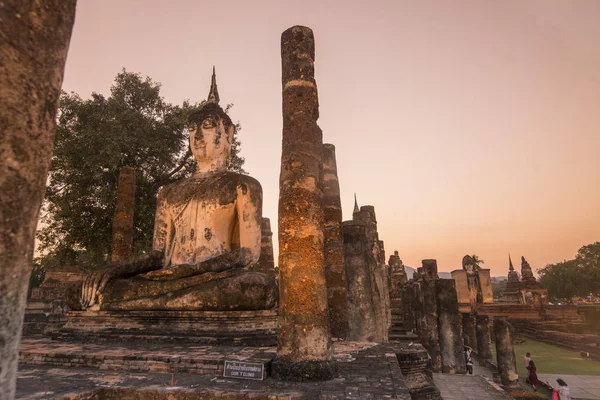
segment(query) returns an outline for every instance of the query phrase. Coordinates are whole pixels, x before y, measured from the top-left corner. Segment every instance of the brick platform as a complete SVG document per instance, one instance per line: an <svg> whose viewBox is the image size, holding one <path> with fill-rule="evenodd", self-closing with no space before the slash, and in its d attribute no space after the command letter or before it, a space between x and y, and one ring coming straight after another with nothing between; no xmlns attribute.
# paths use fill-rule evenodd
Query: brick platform
<svg viewBox="0 0 600 400"><path fill-rule="evenodd" d="M118 362L108 364L105 369L69 368L65 366L33 365L25 360L19 367L17 398L70 398L70 399L410 399L393 347L373 343L339 342L334 344L334 357L338 363L340 376L327 382L288 383L268 378L262 382L221 378L216 368L212 375L149 373L131 372L127 368L140 366L144 356L149 368L160 357L170 368L196 358L211 359L219 365L227 359L256 360L264 356L274 356L275 348L235 347L234 346L180 346L171 344L157 344L151 349L131 344L98 343L97 344L61 344L57 347L46 349L52 341L43 338L25 339L21 348L21 356L24 359L33 354L66 354L71 358L83 354L100 357L104 355L104 360L117 360ZM108 370L108 365L121 366L125 369L120 371Z"/></svg>
<svg viewBox="0 0 600 400"><path fill-rule="evenodd" d="M277 324L277 312L273 310L258 310L256 311L134 311L75 311L66 313L67 322L60 330L52 335L54 339L98 342L99 341L123 341L148 342L164 341L173 342L190 342L206 344L223 344L265 346L272 346L276 344Z"/></svg>
<svg viewBox="0 0 600 400"><path fill-rule="evenodd" d="M85 342L62 342L43 337L31 337L23 339L20 349L20 365L47 365L64 367L89 368L118 371L184 373L201 375L222 376L225 359L261 363L268 369L276 351L273 347L208 346L187 344L187 345L156 343L122 343L116 344L104 342L95 343Z"/></svg>

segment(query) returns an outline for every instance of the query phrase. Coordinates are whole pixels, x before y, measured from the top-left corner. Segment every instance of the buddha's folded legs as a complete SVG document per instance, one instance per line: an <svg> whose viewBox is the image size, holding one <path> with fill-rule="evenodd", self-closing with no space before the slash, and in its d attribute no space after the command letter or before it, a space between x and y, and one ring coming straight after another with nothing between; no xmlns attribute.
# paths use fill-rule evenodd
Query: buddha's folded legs
<svg viewBox="0 0 600 400"><path fill-rule="evenodd" d="M277 297L275 279L269 274L244 270L231 270L215 274L210 273L172 281L151 281L140 278L128 279L121 279L109 282L102 297L100 309L105 310L180 310L191 311L195 310L214 311L271 309L275 304Z"/></svg>

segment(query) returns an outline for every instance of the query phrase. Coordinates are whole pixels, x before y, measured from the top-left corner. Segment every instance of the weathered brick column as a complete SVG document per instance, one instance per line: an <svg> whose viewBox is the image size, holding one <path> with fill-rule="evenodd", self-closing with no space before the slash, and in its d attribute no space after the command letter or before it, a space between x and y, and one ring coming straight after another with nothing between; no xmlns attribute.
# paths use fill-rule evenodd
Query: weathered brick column
<svg viewBox="0 0 600 400"><path fill-rule="evenodd" d="M417 329L415 322L417 312L416 307L415 294L414 283L408 280L402 287L401 293L402 303L402 310L403 314L404 328L408 331L412 331L416 333Z"/></svg>
<svg viewBox="0 0 600 400"><path fill-rule="evenodd" d="M274 273L275 269L274 262L274 258L273 245L272 238L273 234L271 230L270 219L268 218L262 218L261 227L261 250L260 257L258 262L260 270L265 272Z"/></svg>
<svg viewBox="0 0 600 400"><path fill-rule="evenodd" d="M37 1L3 0L0 7L0 191L0 399L7 400L14 398L16 388L19 347L33 257L36 227L47 181L47 175L52 156L58 106L65 63L75 16L76 0Z"/></svg>
<svg viewBox="0 0 600 400"><path fill-rule="evenodd" d="M112 225L112 234L111 261L114 263L125 263L133 261L133 246L134 218L135 199L136 177L136 173L135 169L129 166L123 166L120 170L119 174L114 215Z"/></svg>
<svg viewBox="0 0 600 400"><path fill-rule="evenodd" d="M495 317L494 320L493 325L496 347L497 364L498 370L502 384L507 386L517 384L518 380L516 362L516 358L512 342L511 331L512 327L505 317Z"/></svg>
<svg viewBox="0 0 600 400"><path fill-rule="evenodd" d="M373 298L372 276L371 266L366 259L370 250L365 226L355 221L344 221L343 226L343 233L345 249L345 265L348 287L348 317L349 322L348 340L359 341L382 342L381 331L377 325L377 320Z"/></svg>
<svg viewBox="0 0 600 400"><path fill-rule="evenodd" d="M421 336L425 339L423 344L430 354L432 361L432 372L440 372L442 368L441 363L441 359L438 328L438 312L437 305L436 282L438 280L437 267L437 261L433 259L422 260L423 277L421 283L421 292L423 300L421 315L422 322L421 327Z"/></svg>
<svg viewBox="0 0 600 400"><path fill-rule="evenodd" d="M383 240L379 240L378 243L380 250L379 265L379 269L381 277L383 290L382 297L383 304L385 313L384 312L384 317L386 322L387 332L391 327L391 300L390 296L391 280L391 275L389 266L386 263L386 258L384 242Z"/></svg>
<svg viewBox="0 0 600 400"><path fill-rule="evenodd" d="M477 315L476 320L477 349L478 358L480 365L486 365L486 360L492 360L491 338L489 326L489 317L486 315Z"/></svg>
<svg viewBox="0 0 600 400"><path fill-rule="evenodd" d="M458 308L458 300L454 279L438 279L436 283L439 323L439 336L441 359L441 368L443 373L457 373L462 374L466 373L466 363L464 355L464 344L462 334L461 314Z"/></svg>
<svg viewBox="0 0 600 400"><path fill-rule="evenodd" d="M476 335L476 317L475 313L471 312L472 313L462 313L462 322L463 330L464 344L472 348L474 352L478 351Z"/></svg>
<svg viewBox="0 0 600 400"><path fill-rule="evenodd" d="M317 124L318 114L318 101L314 70L315 50L313 32L307 27L295 26L283 32L281 39L283 100L283 136L279 202L279 235L280 301L277 356L272 365L274 377L287 380L307 380L332 379L336 373L336 366L332 358L326 282L325 278L324 253L322 171L323 153L322 132Z"/></svg>
<svg viewBox="0 0 600 400"><path fill-rule="evenodd" d="M340 196L340 190L335 153L335 146L331 144L323 144L323 173L324 207L324 234L325 270L327 286L331 333L333 337L346 338L348 333L347 292L346 274L344 264L344 246L342 232L342 212Z"/></svg>
<svg viewBox="0 0 600 400"><path fill-rule="evenodd" d="M385 267L383 242L379 240L376 216L374 206L368 205L360 206L360 211L353 213L353 222L361 224L365 227L366 239L365 245L367 250L364 259L369 271L370 281L370 294L372 298L370 301L374 312L376 333L376 342L380 343L384 343L388 342L388 333L390 318L390 304L389 289L387 283L387 267ZM354 319L350 318L350 323L354 323Z"/></svg>

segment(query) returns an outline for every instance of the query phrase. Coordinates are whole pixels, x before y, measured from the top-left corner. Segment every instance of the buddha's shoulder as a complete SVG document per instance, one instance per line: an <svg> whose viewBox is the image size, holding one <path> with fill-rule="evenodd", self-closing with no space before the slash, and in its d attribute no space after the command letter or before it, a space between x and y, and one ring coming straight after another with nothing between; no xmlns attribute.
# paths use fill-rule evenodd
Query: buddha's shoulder
<svg viewBox="0 0 600 400"><path fill-rule="evenodd" d="M258 191L262 192L262 187L258 180L248 175L228 171L224 173L222 179L230 182L235 184L235 185L243 190L247 190Z"/></svg>
<svg viewBox="0 0 600 400"><path fill-rule="evenodd" d="M234 192L240 189L244 192L248 191L262 193L262 188L258 180L248 175L238 173L230 171L224 171L207 177L195 176L188 177L162 187L159 192L159 196L164 198L179 197L178 194L189 194L199 190L207 194L217 191Z"/></svg>
<svg viewBox="0 0 600 400"><path fill-rule="evenodd" d="M225 190L234 190L237 188L241 188L242 190L261 191L263 190L258 180L248 175L230 171L222 171L210 177L206 178L206 183L212 187L219 187Z"/></svg>

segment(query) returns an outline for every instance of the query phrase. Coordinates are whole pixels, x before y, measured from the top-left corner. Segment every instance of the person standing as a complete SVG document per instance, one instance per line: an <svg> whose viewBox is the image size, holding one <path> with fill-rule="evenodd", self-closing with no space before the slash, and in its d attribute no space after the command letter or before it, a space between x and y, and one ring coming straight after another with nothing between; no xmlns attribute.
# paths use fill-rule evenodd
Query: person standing
<svg viewBox="0 0 600 400"><path fill-rule="evenodd" d="M560 378L556 380L559 385L558 387L554 387L548 383L553 389L553 395L554 393L558 394L558 399L561 400L571 400L570 389L566 383L565 381Z"/></svg>
<svg viewBox="0 0 600 400"><path fill-rule="evenodd" d="M528 352L527 352L524 358L525 365L526 369L528 367L531 360L531 354Z"/></svg>
<svg viewBox="0 0 600 400"><path fill-rule="evenodd" d="M533 360L530 360L529 364L527 367L528 372L529 370L529 374L527 380L529 384L533 385L536 390L539 387L540 383L538 379L535 365Z"/></svg>
<svg viewBox="0 0 600 400"><path fill-rule="evenodd" d="M465 353L466 366L468 374L472 375L473 373L473 361L471 355L472 351L471 347L467 346L465 346L465 350L464 355Z"/></svg>

